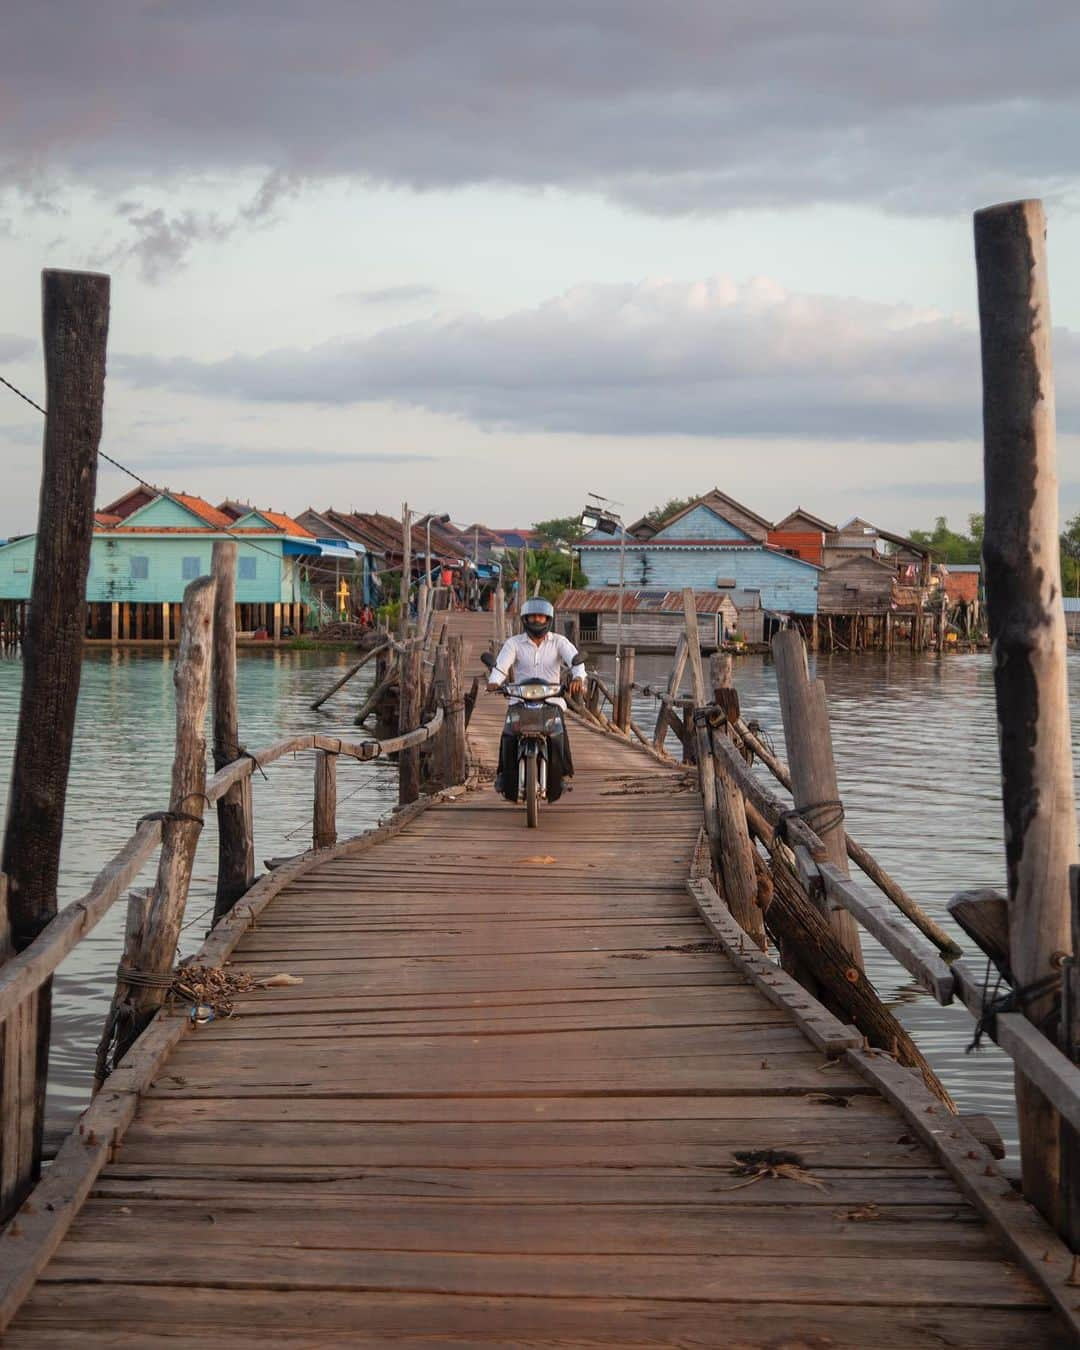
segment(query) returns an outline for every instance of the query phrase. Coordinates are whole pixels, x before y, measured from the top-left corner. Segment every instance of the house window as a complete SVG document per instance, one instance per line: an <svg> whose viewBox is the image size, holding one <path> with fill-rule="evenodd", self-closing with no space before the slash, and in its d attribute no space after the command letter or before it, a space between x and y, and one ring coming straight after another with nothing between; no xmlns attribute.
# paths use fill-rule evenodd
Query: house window
<svg viewBox="0 0 1080 1350"><path fill-rule="evenodd" d="M200 559L196 556L186 556L182 558L182 579L189 581L198 578L200 574Z"/></svg>
<svg viewBox="0 0 1080 1350"><path fill-rule="evenodd" d="M27 574L29 571L29 563L25 560L16 560L12 566L13 573L20 574Z"/></svg>
<svg viewBox="0 0 1080 1350"><path fill-rule="evenodd" d="M598 640L599 634L599 614L595 612L583 612L580 616L580 627L579 632L581 640Z"/></svg>
<svg viewBox="0 0 1080 1350"><path fill-rule="evenodd" d="M133 555L130 559L130 572L132 580L144 580L148 579L149 571L149 557L144 555Z"/></svg>
<svg viewBox="0 0 1080 1350"><path fill-rule="evenodd" d="M238 560L238 579L242 581L252 581L256 579L256 558L252 557L240 557Z"/></svg>

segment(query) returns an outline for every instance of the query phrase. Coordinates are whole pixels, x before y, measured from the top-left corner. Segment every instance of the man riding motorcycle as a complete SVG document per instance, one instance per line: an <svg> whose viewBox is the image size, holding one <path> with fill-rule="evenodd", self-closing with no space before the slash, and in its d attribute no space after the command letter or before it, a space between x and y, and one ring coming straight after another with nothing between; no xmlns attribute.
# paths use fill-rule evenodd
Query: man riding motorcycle
<svg viewBox="0 0 1080 1350"><path fill-rule="evenodd" d="M513 673L515 682L538 679L548 684L560 684L563 665L571 666L570 695L577 698L584 692L585 668L573 644L565 637L553 631L554 610L549 601L532 597L521 606L521 616L524 632L507 638L497 657L495 667L490 673L487 688L488 693L497 691ZM495 784L495 792L502 792L505 774L515 774L517 761L515 739L504 730L500 743L499 766ZM572 777L573 771L569 742L564 730L561 740L563 755L561 779ZM566 704L562 698L550 700L565 710ZM522 702L513 698L512 703Z"/></svg>

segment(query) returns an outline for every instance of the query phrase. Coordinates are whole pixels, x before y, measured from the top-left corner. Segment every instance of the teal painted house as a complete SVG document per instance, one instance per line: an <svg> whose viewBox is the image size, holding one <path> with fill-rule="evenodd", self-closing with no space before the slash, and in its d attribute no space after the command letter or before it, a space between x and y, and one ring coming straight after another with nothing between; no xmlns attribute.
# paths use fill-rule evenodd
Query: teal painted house
<svg viewBox="0 0 1080 1350"><path fill-rule="evenodd" d="M231 537L237 541L237 581L238 626L243 630L292 628L298 632L302 623L304 562L320 556L320 546L307 529L281 513L253 510L235 519L201 499L165 490L152 493L141 486L96 514L87 587L89 637L168 639L174 635L169 618L191 580L210 571L213 542ZM31 534L0 546L0 601L9 609L29 600L37 538Z"/></svg>
<svg viewBox="0 0 1080 1350"><path fill-rule="evenodd" d="M627 589L662 592L680 591L688 586L696 592L730 591L734 595L750 593L757 597L767 633L768 625L795 616L816 615L820 568L767 543L770 523L715 489L657 528L640 522L632 528L625 541L625 584ZM581 565L593 589L619 586L620 541L591 537L580 544Z"/></svg>

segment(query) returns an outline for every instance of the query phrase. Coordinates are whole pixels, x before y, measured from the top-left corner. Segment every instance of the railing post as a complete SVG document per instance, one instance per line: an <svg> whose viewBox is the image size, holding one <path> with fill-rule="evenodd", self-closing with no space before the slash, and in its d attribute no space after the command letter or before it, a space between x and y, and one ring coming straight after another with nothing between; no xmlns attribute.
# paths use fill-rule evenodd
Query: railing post
<svg viewBox="0 0 1080 1350"><path fill-rule="evenodd" d="M422 651L419 641L413 641L401 655L400 668L399 733L406 733L420 726L422 666ZM404 805L416 801L420 794L420 747L402 749L399 753L399 804Z"/></svg>
<svg viewBox="0 0 1080 1350"><path fill-rule="evenodd" d="M337 774L338 754L320 749L316 751L316 758L314 782L313 843L315 849L331 847L337 842L336 812L337 808Z"/></svg>
<svg viewBox="0 0 1080 1350"><path fill-rule="evenodd" d="M450 637L447 650L448 688L448 702L446 716L448 724L447 741L447 768L450 785L455 786L466 781L467 773L467 753L466 722L464 700L464 637L459 634Z"/></svg>
<svg viewBox="0 0 1080 1350"><path fill-rule="evenodd" d="M619 681L616 691L616 702L614 710L614 721L617 728L625 734L629 733L632 710L633 683L635 676L636 650L632 647L624 647L621 654Z"/></svg>
<svg viewBox="0 0 1080 1350"><path fill-rule="evenodd" d="M686 725L694 744L705 822L713 864L726 903L740 926L764 949L765 939L761 910L756 905L757 881L742 795L737 785L720 766L713 752L706 708L708 703L701 654L695 596L691 588L683 591L687 651L691 670L694 707Z"/></svg>
<svg viewBox="0 0 1080 1350"><path fill-rule="evenodd" d="M234 539L214 543L212 554L212 574L215 584L213 635L213 759L216 771L240 757L238 718L235 590L237 545ZM217 803L219 838L217 885L214 915L215 923L228 912L253 883L255 875L252 782L249 775L228 789Z"/></svg>
<svg viewBox="0 0 1080 1350"><path fill-rule="evenodd" d="M163 824L163 837L158 870L129 995L134 1012L128 1038L116 1048L119 1060L164 1002L183 918L198 840L202 829L206 780L206 751L205 724L209 693L215 580L201 576L186 587L180 619L180 637L174 674L176 693L176 743L169 810Z"/></svg>
<svg viewBox="0 0 1080 1350"><path fill-rule="evenodd" d="M666 692L672 700L678 696L685 671L688 655L688 646L685 632L680 632L678 639L671 671L668 678ZM663 749L672 713L672 704L661 703L657 716L653 744L657 750Z"/></svg>
<svg viewBox="0 0 1080 1350"><path fill-rule="evenodd" d="M57 913L57 880L86 621L86 585L92 541L98 446L101 433L109 307L109 277L97 274L45 270L42 279L43 325L47 409L33 579L23 657L23 683L0 871L7 875L7 902L0 910L0 961L23 950ZM8 1019L0 1045L5 1078L18 1089L0 1117L0 1221L20 1203L39 1176L51 1021L51 984L48 980L31 1000L23 1015Z"/></svg>
<svg viewBox="0 0 1080 1350"><path fill-rule="evenodd" d="M811 814L807 822L823 842L826 861L833 864L845 877L849 876L842 804L840 800L824 684L820 681L810 682L805 641L797 629L791 627L774 635L772 646L795 809ZM853 964L864 969L858 923L849 913L838 909L829 913L831 928L849 953Z"/></svg>
<svg viewBox="0 0 1080 1350"><path fill-rule="evenodd" d="M1066 633L1061 595L1054 395L1044 213L1039 201L1020 201L976 212L974 226L982 357L986 521L983 547L998 722L1009 902L1009 962L1018 988L1046 985L1019 1002L1025 1015L1052 1038L1056 1033L1056 960L1071 949L1069 871L1077 856L1066 664ZM1062 1211L1060 1148L1075 1149L1077 1141L1035 1085L1018 1071L1016 1078L1021 1160L1025 1194L1064 1235L1069 1221Z"/></svg>

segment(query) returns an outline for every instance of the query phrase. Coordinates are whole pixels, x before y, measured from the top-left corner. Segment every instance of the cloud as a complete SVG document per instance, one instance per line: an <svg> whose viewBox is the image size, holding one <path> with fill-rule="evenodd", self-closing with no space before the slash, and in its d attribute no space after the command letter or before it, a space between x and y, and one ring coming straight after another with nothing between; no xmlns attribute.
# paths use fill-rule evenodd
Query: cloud
<svg viewBox="0 0 1080 1350"><path fill-rule="evenodd" d="M920 442L977 439L981 430L978 335L972 324L940 313L845 298L791 293L765 278L743 285L716 277L696 283L657 281L618 285L582 285L538 306L493 319L477 315L429 319L385 328L369 338L338 338L307 349L280 349L213 362L121 355L113 360L113 373L135 385L164 387L210 397L269 403L338 405L385 403L454 415L486 427L624 436L678 435L709 438L790 437L815 440ZM1064 429L1080 428L1080 336L1061 329L1055 334L1059 421Z"/></svg>
<svg viewBox="0 0 1080 1350"><path fill-rule="evenodd" d="M955 212L1006 195L1067 195L1078 171L1080 8L1071 0L1037 0L1029 7L974 0L843 0L657 4L652 0L550 0L544 5L497 4L489 0L416 0L398 6L323 0L316 17L286 0L168 6L136 0L101 0L87 24L83 0L55 0L47 5L9 5L0 64L5 109L0 125L0 181L37 189L46 173L130 183L203 172L280 174L288 181L342 176L427 190L476 183L586 190L649 212L709 212L821 202L873 203L897 212Z"/></svg>
<svg viewBox="0 0 1080 1350"><path fill-rule="evenodd" d="M343 293L339 298L344 301L359 305L372 307L413 303L435 300L441 293L438 288L423 284L398 284L379 288L355 290Z"/></svg>
<svg viewBox="0 0 1080 1350"><path fill-rule="evenodd" d="M122 200L115 206L115 214L129 226L133 237L105 252L100 261L113 264L130 258L136 261L143 279L152 284L183 268L196 244L207 241L222 242L244 227L262 227L274 222L280 203L298 192L300 180L294 175L275 170L266 176L250 202L229 216L186 209L170 214L160 207L148 207L135 200Z"/></svg>
<svg viewBox="0 0 1080 1350"><path fill-rule="evenodd" d="M360 464L371 465L394 465L406 463L428 463L445 457L407 452L334 451L308 448L284 449L239 448L223 444L206 444L178 445L140 453L138 467L141 473L166 469L176 472L197 468L224 468L233 467L271 470L275 469L344 466Z"/></svg>

